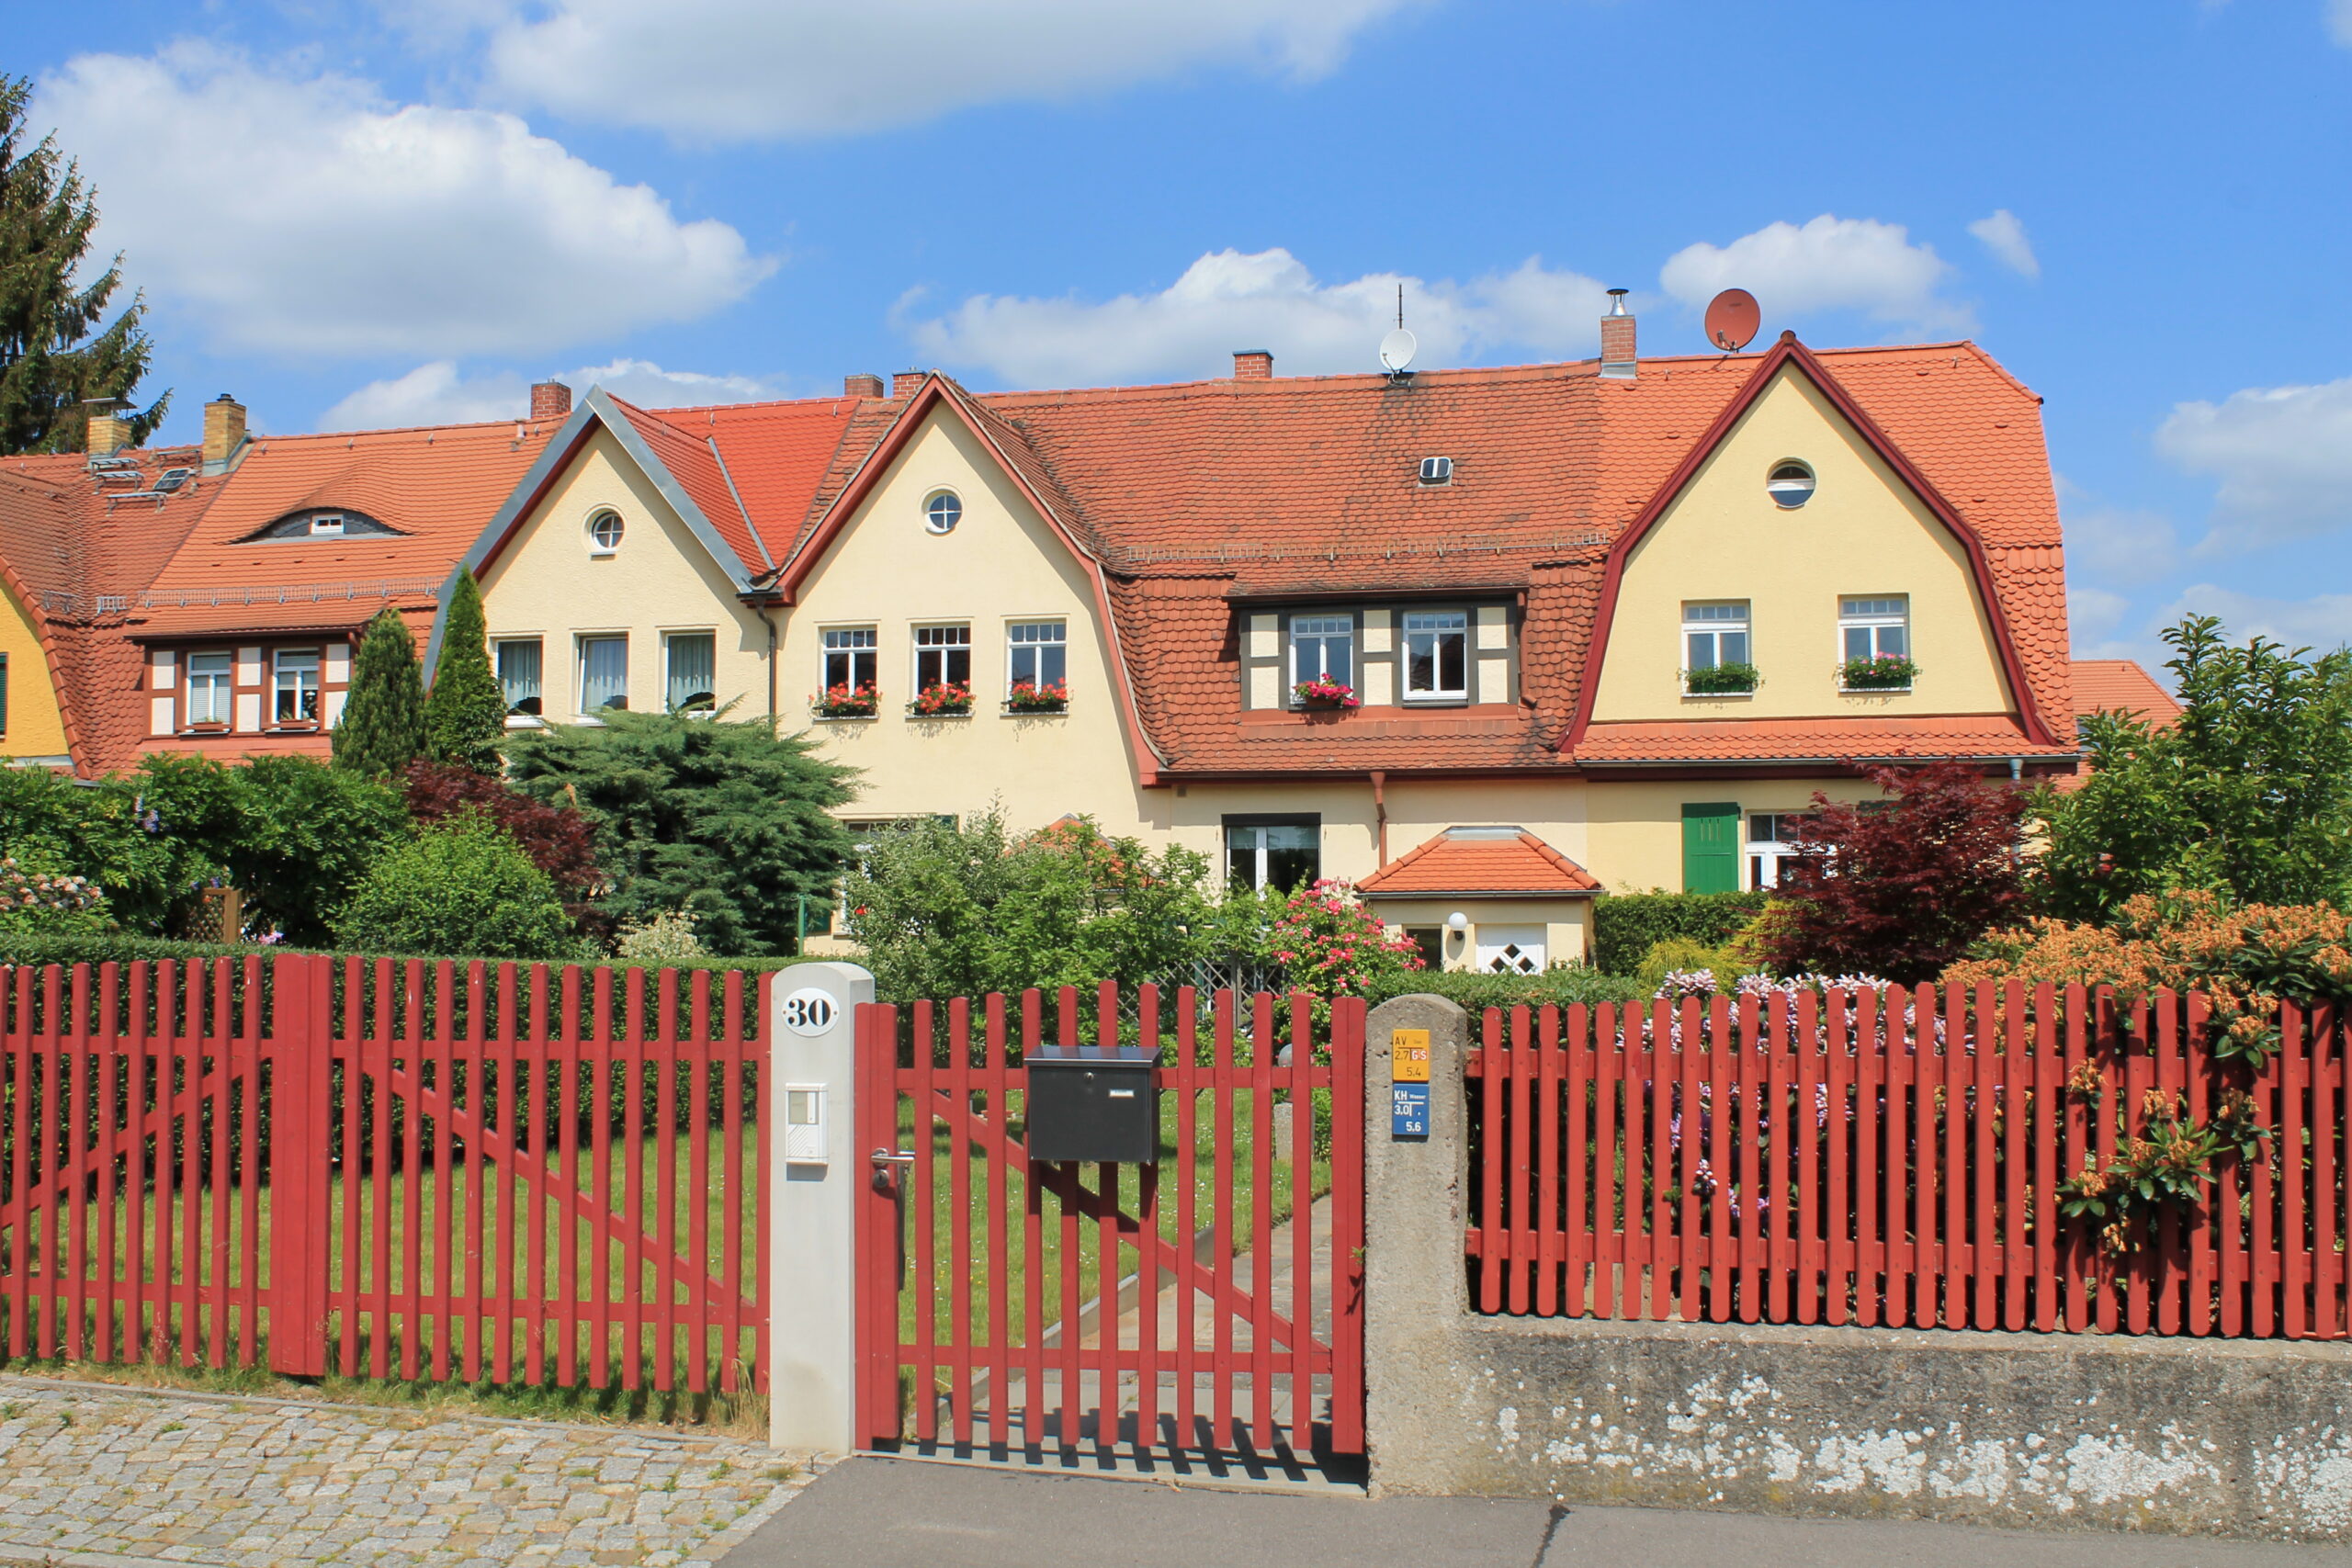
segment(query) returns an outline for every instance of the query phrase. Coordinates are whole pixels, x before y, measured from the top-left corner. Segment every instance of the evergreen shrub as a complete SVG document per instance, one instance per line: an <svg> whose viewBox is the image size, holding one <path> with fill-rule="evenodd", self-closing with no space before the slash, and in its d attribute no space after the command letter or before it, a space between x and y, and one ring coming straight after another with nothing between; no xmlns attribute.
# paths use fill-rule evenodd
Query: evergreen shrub
<svg viewBox="0 0 2352 1568"><path fill-rule="evenodd" d="M1681 938L1711 948L1724 946L1764 909L1769 896L1759 891L1698 894L1653 892L1597 897L1593 905L1594 961L1599 969L1613 976L1634 975L1653 947L1661 942Z"/></svg>

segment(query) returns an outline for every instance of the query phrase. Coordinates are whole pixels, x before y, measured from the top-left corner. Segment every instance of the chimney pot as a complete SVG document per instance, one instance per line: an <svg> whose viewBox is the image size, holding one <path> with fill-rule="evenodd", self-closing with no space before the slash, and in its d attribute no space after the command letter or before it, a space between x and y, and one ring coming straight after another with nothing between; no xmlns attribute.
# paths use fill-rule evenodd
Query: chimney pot
<svg viewBox="0 0 2352 1568"><path fill-rule="evenodd" d="M225 392L205 406L202 458L204 473L217 474L227 470L246 438L247 410Z"/></svg>
<svg viewBox="0 0 2352 1568"><path fill-rule="evenodd" d="M567 384L553 379L533 384L530 395L529 416L532 421L560 421L570 414L572 404L572 390Z"/></svg>
<svg viewBox="0 0 2352 1568"><path fill-rule="evenodd" d="M1605 379L1635 379L1637 363L1635 317L1625 309L1625 288L1609 289L1611 299L1611 309L1600 321L1600 375Z"/></svg>
<svg viewBox="0 0 2352 1568"><path fill-rule="evenodd" d="M871 373L854 373L844 376L843 389L845 396L863 399L879 399L885 396L885 385L882 376Z"/></svg>
<svg viewBox="0 0 2352 1568"><path fill-rule="evenodd" d="M1272 353L1268 350L1236 351L1233 357L1233 379L1270 379L1272 373Z"/></svg>
<svg viewBox="0 0 2352 1568"><path fill-rule="evenodd" d="M893 373L890 394L894 399L910 396L922 386L928 373L920 369L910 369Z"/></svg>

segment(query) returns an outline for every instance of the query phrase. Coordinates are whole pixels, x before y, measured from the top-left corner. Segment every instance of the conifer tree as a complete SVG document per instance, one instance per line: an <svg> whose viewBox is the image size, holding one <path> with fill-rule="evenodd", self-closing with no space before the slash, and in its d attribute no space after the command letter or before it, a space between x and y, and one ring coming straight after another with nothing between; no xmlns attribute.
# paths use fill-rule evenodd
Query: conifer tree
<svg viewBox="0 0 2352 1568"><path fill-rule="evenodd" d="M413 639L400 614L388 606L368 622L358 649L344 712L332 736L334 766L379 778L391 778L423 752L425 736L424 696Z"/></svg>
<svg viewBox="0 0 2352 1568"><path fill-rule="evenodd" d="M98 325L120 282L119 254L102 272L76 288L74 276L98 220L94 193L49 136L26 149L28 79L0 77L0 453L77 451L86 446L85 399L129 399L148 368L152 344L141 328L144 303L138 294L110 324ZM142 444L161 422L169 400L169 393L127 416L131 442Z"/></svg>
<svg viewBox="0 0 2352 1568"><path fill-rule="evenodd" d="M484 611L478 583L469 570L461 566L447 617L425 713L425 751L434 761L493 773L501 768L499 747L504 736L505 704L503 688L489 660Z"/></svg>

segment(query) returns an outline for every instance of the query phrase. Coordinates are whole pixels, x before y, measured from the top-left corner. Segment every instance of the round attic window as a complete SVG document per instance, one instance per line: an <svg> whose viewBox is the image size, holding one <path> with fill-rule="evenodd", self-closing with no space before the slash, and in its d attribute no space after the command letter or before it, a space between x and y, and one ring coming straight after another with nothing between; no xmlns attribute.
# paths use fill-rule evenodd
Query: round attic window
<svg viewBox="0 0 2352 1568"><path fill-rule="evenodd" d="M1815 473L1804 462L1787 460L1778 464L1770 470L1766 486L1768 493L1776 504L1784 509L1794 509L1804 505L1812 498L1816 483Z"/></svg>
<svg viewBox="0 0 2352 1568"><path fill-rule="evenodd" d="M624 535L625 529L623 521L617 513L609 510L601 510L591 515L586 531L593 554L610 554L615 552Z"/></svg>
<svg viewBox="0 0 2352 1568"><path fill-rule="evenodd" d="M960 521L962 509L960 500L952 491L941 491L933 493L927 499L924 508L924 521L927 531L934 535L945 535L953 531Z"/></svg>

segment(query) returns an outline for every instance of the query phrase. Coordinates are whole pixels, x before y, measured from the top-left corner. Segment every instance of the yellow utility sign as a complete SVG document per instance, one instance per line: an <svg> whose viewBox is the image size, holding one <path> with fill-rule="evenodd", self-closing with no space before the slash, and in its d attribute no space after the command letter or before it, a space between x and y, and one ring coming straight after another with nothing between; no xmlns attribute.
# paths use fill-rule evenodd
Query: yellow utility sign
<svg viewBox="0 0 2352 1568"><path fill-rule="evenodd" d="M1399 1029L1392 1031L1392 1081L1423 1083L1430 1081L1430 1031L1423 1029Z"/></svg>

